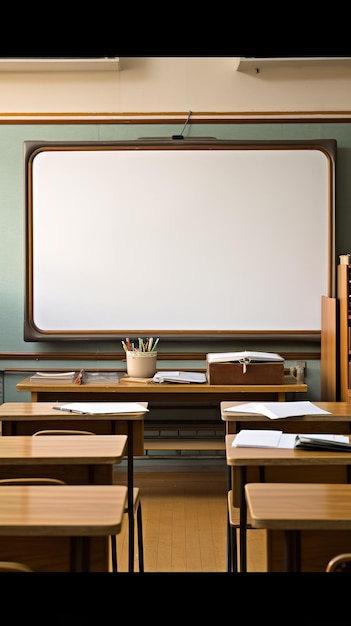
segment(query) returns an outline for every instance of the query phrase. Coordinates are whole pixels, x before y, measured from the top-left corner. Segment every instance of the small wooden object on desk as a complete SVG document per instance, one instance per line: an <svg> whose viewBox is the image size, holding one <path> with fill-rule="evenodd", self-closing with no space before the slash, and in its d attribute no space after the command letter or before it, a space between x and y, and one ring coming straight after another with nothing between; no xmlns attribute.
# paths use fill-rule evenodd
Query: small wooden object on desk
<svg viewBox="0 0 351 626"><path fill-rule="evenodd" d="M207 370L207 379L210 384L224 384L257 385L284 384L284 360L280 355L273 353L264 353L245 351L244 352L224 353L209 353L206 360Z"/></svg>

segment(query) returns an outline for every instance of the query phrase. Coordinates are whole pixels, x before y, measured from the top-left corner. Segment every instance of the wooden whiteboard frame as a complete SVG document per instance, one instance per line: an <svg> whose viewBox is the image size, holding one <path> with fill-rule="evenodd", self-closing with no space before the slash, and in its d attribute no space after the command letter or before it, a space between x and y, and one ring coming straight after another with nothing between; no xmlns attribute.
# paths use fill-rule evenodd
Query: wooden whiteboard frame
<svg viewBox="0 0 351 626"><path fill-rule="evenodd" d="M168 139L146 139L127 141L24 141L26 255L24 341L117 339L128 336L159 336L169 340L217 339L248 335L260 336L321 335L321 298L334 296L335 256L335 178L336 140L240 141L175 137Z"/></svg>

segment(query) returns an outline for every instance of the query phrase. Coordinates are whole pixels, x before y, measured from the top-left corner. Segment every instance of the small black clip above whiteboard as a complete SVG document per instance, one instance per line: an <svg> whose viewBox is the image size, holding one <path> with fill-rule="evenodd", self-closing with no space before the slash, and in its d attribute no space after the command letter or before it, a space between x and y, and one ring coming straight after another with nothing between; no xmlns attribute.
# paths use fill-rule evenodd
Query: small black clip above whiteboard
<svg viewBox="0 0 351 626"><path fill-rule="evenodd" d="M184 138L183 134L186 127L189 121L193 111L189 110L187 119L180 135L174 135L172 136L172 140L183 140Z"/></svg>

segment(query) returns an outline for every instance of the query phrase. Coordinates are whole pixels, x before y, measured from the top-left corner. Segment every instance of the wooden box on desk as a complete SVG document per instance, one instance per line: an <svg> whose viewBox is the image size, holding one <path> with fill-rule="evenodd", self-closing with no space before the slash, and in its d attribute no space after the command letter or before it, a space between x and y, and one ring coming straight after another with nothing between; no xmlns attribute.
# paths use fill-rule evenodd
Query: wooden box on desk
<svg viewBox="0 0 351 626"><path fill-rule="evenodd" d="M207 363L207 380L209 384L216 385L262 385L266 384L269 385L284 384L284 362L268 362L248 363L246 366L246 372L244 372L243 364L230 362L220 363Z"/></svg>

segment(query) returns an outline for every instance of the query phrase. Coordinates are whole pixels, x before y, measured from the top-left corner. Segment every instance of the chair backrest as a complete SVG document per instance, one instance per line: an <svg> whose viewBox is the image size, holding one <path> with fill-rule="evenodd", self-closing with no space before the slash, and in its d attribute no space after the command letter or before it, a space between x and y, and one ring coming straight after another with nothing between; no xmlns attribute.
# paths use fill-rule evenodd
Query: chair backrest
<svg viewBox="0 0 351 626"><path fill-rule="evenodd" d="M0 486L10 486L43 485L65 485L66 483L59 479L43 477L25 477L21 478L12 478L0 479Z"/></svg>
<svg viewBox="0 0 351 626"><path fill-rule="evenodd" d="M0 572L33 572L33 570L29 567L23 563L12 561L0 561Z"/></svg>
<svg viewBox="0 0 351 626"><path fill-rule="evenodd" d="M49 429L45 430L40 430L33 433L33 436L50 435L95 435L96 433L90 431L82 430L57 429Z"/></svg>
<svg viewBox="0 0 351 626"><path fill-rule="evenodd" d="M341 553L332 558L328 563L326 568L326 572L351 573L351 553Z"/></svg>

